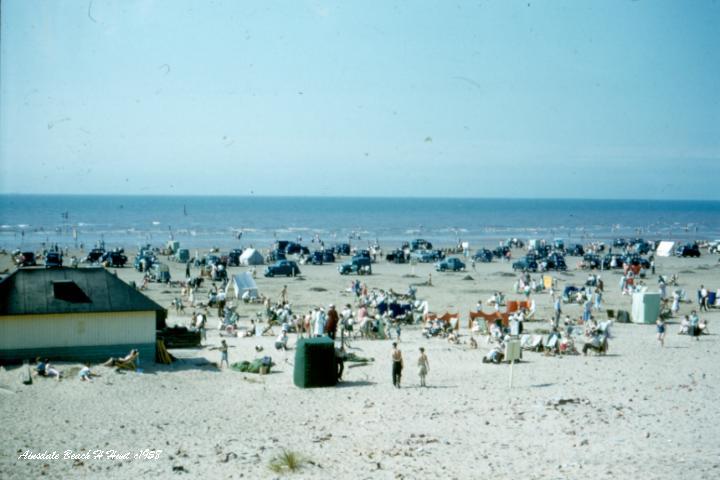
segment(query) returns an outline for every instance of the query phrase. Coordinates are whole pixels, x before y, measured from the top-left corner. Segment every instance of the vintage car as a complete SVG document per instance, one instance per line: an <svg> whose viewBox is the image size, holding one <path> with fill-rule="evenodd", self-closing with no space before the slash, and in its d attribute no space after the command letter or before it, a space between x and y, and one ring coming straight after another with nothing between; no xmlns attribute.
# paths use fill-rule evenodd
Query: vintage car
<svg viewBox="0 0 720 480"><path fill-rule="evenodd" d="M353 273L360 274L360 275L367 274L372 274L372 269L371 260L369 257L359 256L356 255L349 261L342 264L338 266L338 272L342 275Z"/></svg>
<svg viewBox="0 0 720 480"><path fill-rule="evenodd" d="M481 262L486 263L492 262L493 256L493 252L488 249L482 248L484 249L478 249L475 253L472 258L477 262Z"/></svg>
<svg viewBox="0 0 720 480"><path fill-rule="evenodd" d="M264 273L265 277L284 276L295 276L300 274L300 270L296 262L288 260L278 260L275 264L267 266Z"/></svg>
<svg viewBox="0 0 720 480"><path fill-rule="evenodd" d="M435 264L435 269L440 272L449 270L452 271L460 271L465 270L466 266L464 263L457 258L451 257L446 259Z"/></svg>

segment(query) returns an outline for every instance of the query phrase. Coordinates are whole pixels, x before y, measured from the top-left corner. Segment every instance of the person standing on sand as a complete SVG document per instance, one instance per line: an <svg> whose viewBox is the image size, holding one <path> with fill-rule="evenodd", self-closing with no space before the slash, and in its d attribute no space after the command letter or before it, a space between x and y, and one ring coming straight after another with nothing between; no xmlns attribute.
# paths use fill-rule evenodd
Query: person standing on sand
<svg viewBox="0 0 720 480"><path fill-rule="evenodd" d="M664 347L664 340L666 331L666 327L665 322L662 318L658 317L656 321L657 335L657 339L659 342L661 347Z"/></svg>
<svg viewBox="0 0 720 480"><path fill-rule="evenodd" d="M403 366L402 352L397 348L397 343L394 342L391 356L392 360L392 375L393 385L398 388L402 387L401 386L401 378Z"/></svg>
<svg viewBox="0 0 720 480"><path fill-rule="evenodd" d="M228 350L228 344L227 346L226 340L222 339L221 345L218 349L220 350L221 354L220 368L222 368L222 365L224 361L226 365L229 369Z"/></svg>
<svg viewBox="0 0 720 480"><path fill-rule="evenodd" d="M700 300L699 304L699 310L702 311L708 311L707 305L708 299L708 290L703 286L705 285L701 285L699 293Z"/></svg>
<svg viewBox="0 0 720 480"><path fill-rule="evenodd" d="M420 386L426 387L426 376L429 371L429 361L427 356L424 351L423 347L419 347L420 355L418 359L418 372L420 379Z"/></svg>
<svg viewBox="0 0 720 480"><path fill-rule="evenodd" d="M288 298L287 285L284 285L282 290L281 293L281 300L282 304L287 304L288 302Z"/></svg>
<svg viewBox="0 0 720 480"><path fill-rule="evenodd" d="M325 326L325 330L328 335L331 339L335 340L336 334L337 329L339 321L339 316L335 308L334 304L330 304L328 308L327 317L327 322Z"/></svg>

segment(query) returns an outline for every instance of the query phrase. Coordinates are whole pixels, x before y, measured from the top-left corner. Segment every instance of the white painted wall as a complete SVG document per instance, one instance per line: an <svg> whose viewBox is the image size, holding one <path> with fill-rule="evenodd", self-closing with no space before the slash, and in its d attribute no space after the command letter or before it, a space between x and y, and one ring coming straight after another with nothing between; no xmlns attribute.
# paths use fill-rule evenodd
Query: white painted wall
<svg viewBox="0 0 720 480"><path fill-rule="evenodd" d="M136 343L140 344L155 343L156 325L154 311L148 312L110 312L106 313L0 316L0 350L46 347L65 347L128 344Z"/></svg>

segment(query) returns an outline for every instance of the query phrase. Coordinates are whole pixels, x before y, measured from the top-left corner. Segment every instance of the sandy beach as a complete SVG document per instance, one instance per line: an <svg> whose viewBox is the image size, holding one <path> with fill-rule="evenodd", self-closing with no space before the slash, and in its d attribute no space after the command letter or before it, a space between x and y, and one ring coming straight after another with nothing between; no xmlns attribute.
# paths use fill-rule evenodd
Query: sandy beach
<svg viewBox="0 0 720 480"><path fill-rule="evenodd" d="M608 356L550 356L524 351L522 361L513 367L513 385L509 386L510 366L481 363L489 347L483 338L477 351L468 347L467 311L499 289L511 300L522 296L511 292L516 277L509 264L496 261L466 272L438 273L428 264L413 266L377 263L371 276L358 277L370 287L406 292L409 284L422 284L432 272L432 286L417 285L417 297L428 301L432 312L461 312L461 345L453 345L441 338L423 338L419 326L404 326L400 346L406 363L401 390L391 386L391 340L352 340L350 351L376 360L365 366L345 368L344 381L334 388L299 390L292 382L294 350L284 355L273 348L274 336L228 339L230 363L271 355L276 364L271 374L262 376L197 365L199 358L218 363L220 354L205 347L170 351L181 360L167 366L141 360L142 373L117 373L111 368L92 366L102 376L89 384L78 379L79 364L59 364L69 377L60 382L39 378L30 386L21 385L21 367L9 367L0 371L0 421L3 427L0 461L0 477L9 479L46 478L214 477L219 478L581 478L716 478L720 473L720 444L716 441L720 414L715 404L720 376L719 312L702 313L712 333L695 340L678 332L677 318L670 324L664 349L655 340L655 325L614 324ZM300 279L264 278L259 267L257 281L260 292L276 300L285 284L294 311L303 312L316 305L353 303L353 298L346 290L354 276L339 276L334 263L320 266L304 265ZM701 283L717 289L718 257L706 254L699 259L657 258L657 274L679 274L679 283L692 299ZM179 315L169 306L180 289L154 283L145 292L169 310L168 323L187 325L191 310ZM620 295L618 271L605 271L604 308L630 310L630 297ZM270 460L284 449L298 453L305 462L295 473L276 473L269 469ZM547 328L553 305L547 293L535 294L539 320L525 323L526 332ZM560 288L568 284L582 285L588 272L575 269L575 257L568 257L568 273L553 272ZM431 361L427 388L420 388L415 366L421 345ZM207 346L219 346L216 311L210 310ZM263 306L241 304L238 308L243 324L248 323ZM116 269L121 279L141 283L142 274L131 268ZM59 459L22 459L24 452L40 453L58 452ZM169 262L174 279L182 278L185 265ZM159 459L134 458L146 449L160 451ZM563 314L579 317L581 306L565 304ZM63 459L66 450L79 455L90 452L91 458ZM698 305L684 302L679 313L686 314ZM651 291L658 289L655 277L645 280ZM130 458L107 458L108 449ZM10 267L9 256L2 256L2 269ZM203 299L209 286L207 281L197 296ZM242 267L230 267L230 274L246 270ZM93 458L95 451L105 451L104 458ZM290 347L295 346L296 334L290 334Z"/></svg>

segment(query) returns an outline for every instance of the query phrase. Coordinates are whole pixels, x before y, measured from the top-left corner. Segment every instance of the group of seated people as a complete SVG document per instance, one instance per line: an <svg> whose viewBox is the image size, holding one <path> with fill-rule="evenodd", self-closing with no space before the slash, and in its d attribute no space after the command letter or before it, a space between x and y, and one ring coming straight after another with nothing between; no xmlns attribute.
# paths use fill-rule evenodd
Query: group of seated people
<svg viewBox="0 0 720 480"><path fill-rule="evenodd" d="M59 381L63 376L63 372L54 367L47 358L42 359L39 356L36 360L35 375L39 377L55 378ZM78 376L81 381L91 382L93 377L99 377L100 375L92 371L89 364L85 363L79 371Z"/></svg>
<svg viewBox="0 0 720 480"><path fill-rule="evenodd" d="M701 319L695 310L693 310L690 315L684 315L681 321L680 328L677 334L686 334L694 337L698 337L703 334L709 334L708 323L706 319Z"/></svg>

